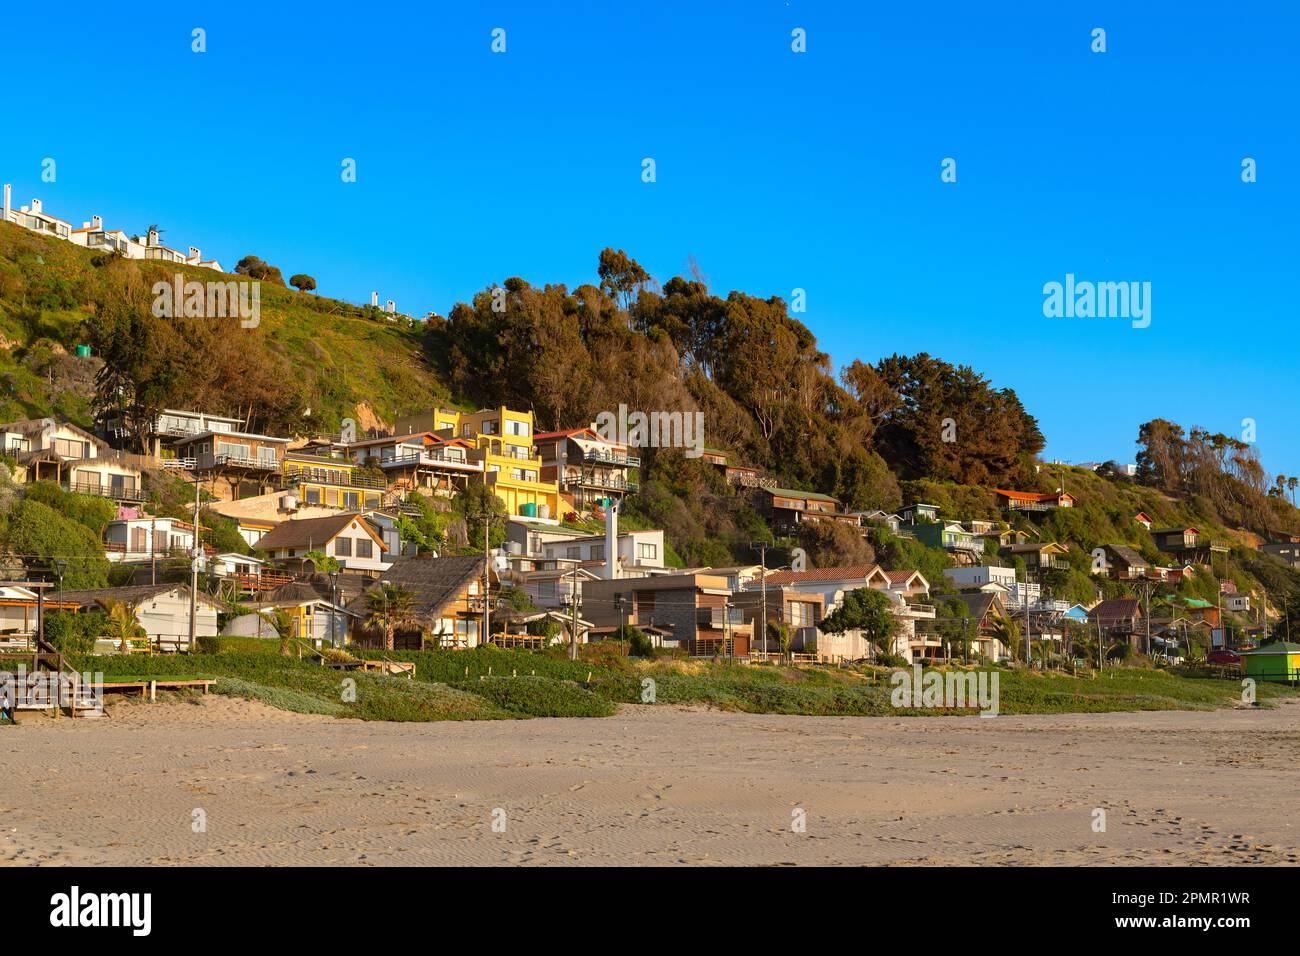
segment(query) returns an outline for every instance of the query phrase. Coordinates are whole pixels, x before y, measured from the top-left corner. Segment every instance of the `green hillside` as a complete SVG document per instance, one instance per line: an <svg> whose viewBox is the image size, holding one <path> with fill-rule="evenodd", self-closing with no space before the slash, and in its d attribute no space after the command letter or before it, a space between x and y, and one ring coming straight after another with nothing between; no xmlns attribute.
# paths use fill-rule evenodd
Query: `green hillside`
<svg viewBox="0 0 1300 956"><path fill-rule="evenodd" d="M185 375L174 391L187 407L251 416L254 426L274 431L335 431L343 417L354 417L362 430L372 423L372 416L390 424L395 416L449 399L428 366L420 334L406 323L388 322L380 311L265 283L261 284L261 323L257 329L242 329L236 320L218 320L203 326L193 320L175 320L175 334L164 339L159 354L183 364ZM76 358L75 346L94 343L100 317L127 285L143 290L180 272L188 279L206 282L224 278L205 269L153 262L119 261L65 241L39 236L13 225L0 223L0 375L7 387L0 392L0 416L5 420L61 414L86 427L91 422L95 375L103 364L98 357Z"/></svg>
<svg viewBox="0 0 1300 956"><path fill-rule="evenodd" d="M539 430L580 426L617 407L703 413L706 444L760 470L782 487L833 494L850 510L897 509L905 500L935 503L947 519L1006 518L996 507L993 487L1049 492L1063 482L1079 506L1013 522L1070 548L1070 568L1047 575L1052 595L1080 602L1129 590L1091 575L1092 551L1106 544L1126 544L1161 565L1151 538L1131 517L1144 510L1158 526L1188 524L1230 550L1207 572L1179 586L1180 596L1215 600L1221 579L1267 594L1271 607L1300 606L1300 575L1254 549L1257 543L1300 531L1300 514L1261 465L1254 445L1158 419L1141 425L1137 478L1037 464L1045 439L1011 387L927 354L850 362L838 373L811 333L777 297L713 293L700 278L673 277L660 286L625 252L606 249L598 257L595 283L574 287L507 277L426 324L390 319L379 311L262 282L261 323L244 330L236 319L163 319L152 315L152 284L180 273L201 283L226 278L202 269L124 260L0 223L0 410L3 419L57 414L91 426L97 394L142 412L173 406L240 415L252 430L295 435L335 431L346 416L364 430L441 403L470 407L501 404L534 410ZM680 449L644 448L640 493L629 499L624 518L630 527L663 527L672 563L690 566L754 563L760 541L775 546L769 564L789 562L789 548L802 547L813 565L880 562L893 567L918 567L938 585L948 556L876 529L865 538L844 525L807 526L798 539L774 540L748 491L729 486L715 468ZM446 515L428 515L418 531L423 544L444 548L466 544L448 539ZM163 505L176 505L174 490L155 488Z"/></svg>

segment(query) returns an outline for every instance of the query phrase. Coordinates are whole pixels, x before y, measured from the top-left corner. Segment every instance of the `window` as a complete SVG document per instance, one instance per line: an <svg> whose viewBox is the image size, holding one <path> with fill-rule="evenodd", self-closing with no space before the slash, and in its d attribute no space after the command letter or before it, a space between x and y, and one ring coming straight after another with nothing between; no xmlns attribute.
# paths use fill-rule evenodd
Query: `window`
<svg viewBox="0 0 1300 956"><path fill-rule="evenodd" d="M787 605L787 622L796 627L806 627L813 625L813 605L806 602L796 602Z"/></svg>
<svg viewBox="0 0 1300 956"><path fill-rule="evenodd" d="M79 459L88 457L88 447L86 442L66 439L54 439L52 443L52 450L60 456L68 458Z"/></svg>
<svg viewBox="0 0 1300 956"><path fill-rule="evenodd" d="M639 543L637 547L637 555L639 559L657 559L658 555L658 550L657 545L653 544Z"/></svg>
<svg viewBox="0 0 1300 956"><path fill-rule="evenodd" d="M368 559L373 557L373 541L368 538L361 538L356 540L356 556L359 558Z"/></svg>
<svg viewBox="0 0 1300 956"><path fill-rule="evenodd" d="M557 585L555 580L548 580L546 581L539 581L537 587L539 599L555 599L557 596Z"/></svg>
<svg viewBox="0 0 1300 956"><path fill-rule="evenodd" d="M364 498L366 509L379 509L381 505L381 500L379 495L375 494L367 494Z"/></svg>
<svg viewBox="0 0 1300 956"><path fill-rule="evenodd" d="M341 507L348 509L354 509L358 508L360 497L359 493L355 492L342 492L340 496L341 498Z"/></svg>
<svg viewBox="0 0 1300 956"><path fill-rule="evenodd" d="M341 537L335 540L335 555L341 557L352 556L352 539Z"/></svg>
<svg viewBox="0 0 1300 956"><path fill-rule="evenodd" d="M321 489L316 487L307 487L305 490L305 503L313 505L317 505L321 504Z"/></svg>
<svg viewBox="0 0 1300 956"><path fill-rule="evenodd" d="M601 545L593 545L591 549L590 559L594 561L603 561L605 558L605 548L603 544Z"/></svg>
<svg viewBox="0 0 1300 956"><path fill-rule="evenodd" d="M567 559L576 560L581 558L581 547L567 547L565 555Z"/></svg>
<svg viewBox="0 0 1300 956"><path fill-rule="evenodd" d="M516 421L512 420L507 422L507 433L514 436L528 437L530 433L530 428L528 423L524 421Z"/></svg>

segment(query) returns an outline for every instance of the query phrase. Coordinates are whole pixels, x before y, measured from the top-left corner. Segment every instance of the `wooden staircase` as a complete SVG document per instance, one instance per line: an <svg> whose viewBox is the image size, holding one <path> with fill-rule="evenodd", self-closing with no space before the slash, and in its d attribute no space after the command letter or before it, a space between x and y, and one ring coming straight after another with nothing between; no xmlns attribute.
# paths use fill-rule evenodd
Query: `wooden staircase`
<svg viewBox="0 0 1300 956"><path fill-rule="evenodd" d="M30 653L0 655L0 706L0 723L17 723L16 712L33 710L52 711L56 717L62 713L72 717L98 718L105 715L101 697L93 686L67 664L60 652L47 642L35 638L36 649Z"/></svg>
<svg viewBox="0 0 1300 956"><path fill-rule="evenodd" d="M395 481L383 495L381 503L381 510L394 515L419 516L422 512L417 506L406 501L407 494L414 489L409 479L402 478Z"/></svg>

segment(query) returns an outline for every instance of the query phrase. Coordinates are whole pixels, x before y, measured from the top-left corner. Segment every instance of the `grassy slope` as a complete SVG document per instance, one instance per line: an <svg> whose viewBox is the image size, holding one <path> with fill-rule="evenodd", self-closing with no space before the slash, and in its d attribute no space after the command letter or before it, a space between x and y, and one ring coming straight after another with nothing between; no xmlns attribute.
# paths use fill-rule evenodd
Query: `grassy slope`
<svg viewBox="0 0 1300 956"><path fill-rule="evenodd" d="M184 656L86 658L74 663L80 670L105 672L107 679L196 676L217 678L216 692L254 699L285 710L384 721L495 719L541 716L597 717L612 715L619 703L640 703L652 685L656 704L702 705L741 712L837 716L872 716L935 713L919 709L899 710L890 706L891 682L881 671L739 665L703 662L638 662L606 656L573 662L554 654L483 648L471 651L386 652L389 657L416 662L416 679L339 672L272 654L236 653ZM1096 677L1000 671L1000 713L1009 714L1205 709L1231 705L1241 694L1237 681L1190 678L1152 669L1118 668ZM1257 687L1261 702L1300 695L1300 691L1265 682ZM343 700L344 677L356 679L356 700Z"/></svg>
<svg viewBox="0 0 1300 956"><path fill-rule="evenodd" d="M0 332L8 346L0 349L0 380L10 387L0 391L0 419L59 414L88 425L90 394L85 385L98 363L56 356L51 369L51 346L70 352L83 341L82 322L94 320L94 304L101 291L100 271L91 264L97 253L58 239L42 237L13 225L0 223ZM328 427L335 428L342 417L355 417L364 428L364 415L357 415L358 403L367 403L390 424L395 415L425 409L448 398L425 362L418 331L373 318L373 313L358 306L263 283L260 335L249 337L250 345L284 355L307 381L318 401L315 410ZM208 270L143 262L138 265L153 280L167 277L179 270L194 280L212 281L220 277Z"/></svg>
<svg viewBox="0 0 1300 956"><path fill-rule="evenodd" d="M1172 558L1157 551L1150 533L1131 518L1137 511L1144 511L1153 519L1153 527L1194 526L1213 542L1229 545L1232 553L1215 561L1214 570L1219 579L1234 581L1240 591L1267 590L1271 607L1280 605L1286 588L1300 585L1300 578L1281 563L1254 550L1261 529L1246 529L1224 523L1203 501L1172 498L1155 489L1120 480L1108 480L1087 469L1052 467L1049 484L1058 480L1058 472L1064 470L1066 487L1076 499L1076 508L1045 513L1036 518L1016 517L1014 525L1035 531L1039 540L1057 540L1070 546L1072 568L1068 585L1056 593L1071 600L1090 600L1096 585L1089 571L1092 551L1107 544L1128 544L1155 564L1172 565ZM904 490L908 499L939 504L943 517L1004 519L1005 515L997 510L992 489L928 481L906 482ZM1208 574L1178 590L1182 596L1217 600L1217 582ZM1275 502L1279 528L1295 518L1295 508ZM1117 585L1107 585L1108 592L1127 590Z"/></svg>

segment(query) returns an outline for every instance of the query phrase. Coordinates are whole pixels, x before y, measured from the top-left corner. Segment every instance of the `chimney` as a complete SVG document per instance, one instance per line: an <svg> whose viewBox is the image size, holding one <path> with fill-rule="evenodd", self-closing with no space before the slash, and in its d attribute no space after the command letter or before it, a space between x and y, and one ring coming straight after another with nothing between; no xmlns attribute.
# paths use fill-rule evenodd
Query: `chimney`
<svg viewBox="0 0 1300 956"><path fill-rule="evenodd" d="M389 299L386 303L386 311L391 314L395 312L395 304L394 300Z"/></svg>
<svg viewBox="0 0 1300 956"><path fill-rule="evenodd" d="M88 221L83 221L82 226L82 230L87 230L91 228L91 223Z"/></svg>
<svg viewBox="0 0 1300 956"><path fill-rule="evenodd" d="M618 502L611 502L606 510L605 522L606 526L605 561L605 579L610 580L617 579L619 575L618 552Z"/></svg>
<svg viewBox="0 0 1300 956"><path fill-rule="evenodd" d="M188 258L190 261L197 262L201 260L201 252L199 248L192 246L188 248Z"/></svg>
<svg viewBox="0 0 1300 956"><path fill-rule="evenodd" d="M103 224L102 217L96 215L92 215L91 227L96 230L103 230Z"/></svg>
<svg viewBox="0 0 1300 956"><path fill-rule="evenodd" d="M42 213L42 202L40 199L34 198L31 203L31 211L34 213Z"/></svg>
<svg viewBox="0 0 1300 956"><path fill-rule="evenodd" d="M9 221L11 209L11 185L6 183L3 187L3 205L4 221Z"/></svg>
<svg viewBox="0 0 1300 956"><path fill-rule="evenodd" d="M372 291L371 304L372 307L378 307L378 295L377 291Z"/></svg>
<svg viewBox="0 0 1300 956"><path fill-rule="evenodd" d="M152 247L158 245L158 232L155 230L148 230L146 245Z"/></svg>

